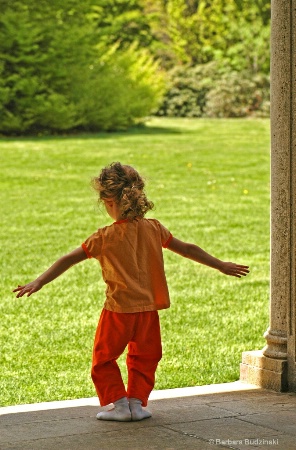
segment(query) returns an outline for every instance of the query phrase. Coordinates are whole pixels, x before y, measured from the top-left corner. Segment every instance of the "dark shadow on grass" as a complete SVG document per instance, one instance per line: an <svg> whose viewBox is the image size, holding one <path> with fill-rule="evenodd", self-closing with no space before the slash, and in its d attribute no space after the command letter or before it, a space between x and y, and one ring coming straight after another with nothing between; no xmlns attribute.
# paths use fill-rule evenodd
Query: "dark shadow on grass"
<svg viewBox="0 0 296 450"><path fill-rule="evenodd" d="M129 136L151 135L174 134L180 134L184 131L182 129L174 127L157 127L155 126L151 127L143 125L138 125L140 126L135 126L123 131L95 132L87 132L79 131L75 132L60 134L50 134L52 135L41 134L37 136L35 135L9 136L0 136L0 140L3 142L22 141L29 141L60 140L81 139L85 140L90 139L104 139L108 138L113 137L119 138Z"/></svg>

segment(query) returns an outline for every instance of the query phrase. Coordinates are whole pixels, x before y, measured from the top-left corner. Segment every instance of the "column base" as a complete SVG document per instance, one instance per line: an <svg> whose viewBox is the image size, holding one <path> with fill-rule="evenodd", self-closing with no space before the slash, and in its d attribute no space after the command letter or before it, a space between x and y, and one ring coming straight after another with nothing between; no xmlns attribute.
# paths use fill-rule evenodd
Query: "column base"
<svg viewBox="0 0 296 450"><path fill-rule="evenodd" d="M288 372L287 360L280 359L276 359L264 356L261 350L257 351L242 352L242 362L240 365L240 381L256 385L266 389L270 389L279 392L288 391L287 370Z"/></svg>

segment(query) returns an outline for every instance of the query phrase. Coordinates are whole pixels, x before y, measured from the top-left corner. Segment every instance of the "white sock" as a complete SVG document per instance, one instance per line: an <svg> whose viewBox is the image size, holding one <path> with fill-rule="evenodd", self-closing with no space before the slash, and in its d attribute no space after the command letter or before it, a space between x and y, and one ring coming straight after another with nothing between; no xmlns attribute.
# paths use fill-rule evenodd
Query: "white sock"
<svg viewBox="0 0 296 450"><path fill-rule="evenodd" d="M142 401L136 398L129 398L129 405L131 413L131 420L134 421L139 421L148 418L149 418L153 415L148 411L143 409L142 406Z"/></svg>
<svg viewBox="0 0 296 450"><path fill-rule="evenodd" d="M96 417L100 420L113 421L131 421L131 414L127 397L124 397L114 402L114 407L113 409L109 411L105 411L98 413Z"/></svg>

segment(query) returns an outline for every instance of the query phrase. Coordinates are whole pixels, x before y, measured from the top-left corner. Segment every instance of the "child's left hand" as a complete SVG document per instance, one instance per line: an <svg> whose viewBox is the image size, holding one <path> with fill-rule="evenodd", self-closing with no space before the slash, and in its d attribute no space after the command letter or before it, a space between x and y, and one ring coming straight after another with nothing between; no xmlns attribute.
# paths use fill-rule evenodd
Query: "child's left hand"
<svg viewBox="0 0 296 450"><path fill-rule="evenodd" d="M221 266L219 269L223 274L236 277L241 278L241 276L246 276L249 272L249 266L240 265L230 262L223 262Z"/></svg>
<svg viewBox="0 0 296 450"><path fill-rule="evenodd" d="M41 282L39 280L35 280L35 281L29 283L25 285L18 285L18 287L12 291L14 292L18 292L19 293L15 296L18 298L21 297L25 294L27 294L28 297L35 292L39 291L42 287L43 286Z"/></svg>

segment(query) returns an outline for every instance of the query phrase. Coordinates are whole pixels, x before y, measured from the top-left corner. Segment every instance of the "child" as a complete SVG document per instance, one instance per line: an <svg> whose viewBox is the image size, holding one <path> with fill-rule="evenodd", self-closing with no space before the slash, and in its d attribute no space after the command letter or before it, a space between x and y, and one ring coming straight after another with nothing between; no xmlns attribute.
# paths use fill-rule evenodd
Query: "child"
<svg viewBox="0 0 296 450"><path fill-rule="evenodd" d="M182 256L216 269L227 275L239 277L247 275L249 267L229 262L224 262L210 255L196 245L177 240L157 219L144 219L145 213L153 208L153 203L146 198L143 180L135 169L117 162L103 169L99 177L94 179L94 186L109 215L115 221L112 225L101 228L93 234L77 249L59 259L46 271L34 281L16 288L13 292L18 292L17 297L28 296L39 290L74 265L88 258L96 258L100 263L104 280L106 284L106 298L95 336L91 374L101 405L114 404L114 409L97 413L98 420L129 421L137 421L151 417L150 413L142 408L147 405L148 397L154 386L155 372L162 355L158 310L169 308L170 302L164 269L162 248L166 248ZM128 373L128 383L126 391L116 360L123 352L128 345L127 363Z"/></svg>

